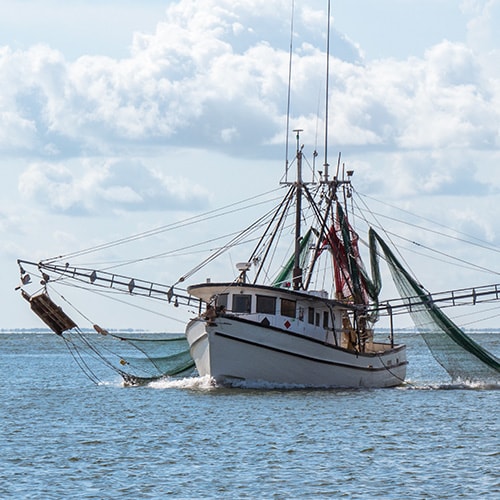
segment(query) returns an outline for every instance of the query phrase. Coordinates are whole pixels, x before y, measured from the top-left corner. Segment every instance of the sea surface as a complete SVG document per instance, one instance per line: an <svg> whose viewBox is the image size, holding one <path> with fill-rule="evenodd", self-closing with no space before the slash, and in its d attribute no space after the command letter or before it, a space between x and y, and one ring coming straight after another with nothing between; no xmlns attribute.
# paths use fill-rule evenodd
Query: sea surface
<svg viewBox="0 0 500 500"><path fill-rule="evenodd" d="M113 371L98 385L92 383L78 367L59 337L46 333L0 333L1 384L0 389L0 499L61 499L259 498L437 499L500 499L500 392L497 385L452 384L416 334L408 335L408 383L400 388L369 390L318 390L271 388L216 388L206 379L195 377L162 381L141 387L124 387ZM499 356L500 333L484 333L473 337Z"/></svg>

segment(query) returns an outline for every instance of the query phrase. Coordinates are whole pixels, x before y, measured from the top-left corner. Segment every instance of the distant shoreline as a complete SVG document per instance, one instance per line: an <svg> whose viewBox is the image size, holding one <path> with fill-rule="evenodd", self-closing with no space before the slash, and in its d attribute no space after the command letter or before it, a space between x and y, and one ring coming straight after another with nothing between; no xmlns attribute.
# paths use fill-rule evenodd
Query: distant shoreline
<svg viewBox="0 0 500 500"><path fill-rule="evenodd" d="M49 328L18 328L12 329L4 328L0 328L0 334L6 334L17 333L21 334L26 333L39 334L54 333ZM123 329L117 328L111 328L107 331L115 333L133 333L156 334L167 334L178 335L183 333L181 332L175 332L155 331L142 329L124 328ZM500 328L468 328L463 331L469 333L500 333ZM395 333L413 333L418 334L418 331L413 327L408 327L406 328L393 329ZM379 329L375 329L375 333L382 334L391 332L389 328L381 328ZM81 331L85 333L97 333L91 328L82 328Z"/></svg>

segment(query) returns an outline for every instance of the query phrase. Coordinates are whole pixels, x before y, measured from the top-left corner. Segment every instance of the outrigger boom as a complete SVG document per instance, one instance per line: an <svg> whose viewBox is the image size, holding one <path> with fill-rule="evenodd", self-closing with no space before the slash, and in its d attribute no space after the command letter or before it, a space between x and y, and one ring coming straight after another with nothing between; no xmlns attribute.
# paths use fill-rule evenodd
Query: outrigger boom
<svg viewBox="0 0 500 500"><path fill-rule="evenodd" d="M200 311L203 305L201 300L189 294L183 289L168 285L104 271L67 265L58 265L42 262L36 262L18 259L18 263L22 271L22 277L27 275L22 265L33 266L45 273L44 279L52 281L69 278L94 286L117 290L132 295L142 296L165 301L176 306L196 306ZM423 297L418 295L402 298L400 297L383 301L375 308L369 308L367 312L373 312L376 308L382 316L387 316L411 312L413 308L418 307L425 303L437 304L441 308L472 305L500 300L500 284L491 284L475 287L461 288L438 292L429 293ZM56 278L50 277L45 272L55 273Z"/></svg>
<svg viewBox="0 0 500 500"><path fill-rule="evenodd" d="M132 295L142 296L155 299L167 301L177 307L181 305L186 306L194 306L201 307L201 300L189 295L185 290L179 289L175 289L173 285L167 285L136 278L94 269L75 267L68 265L58 265L41 262L36 263L31 261L18 259L18 263L21 269L22 281L27 274L22 265L35 266L43 273L44 281L54 281L68 278L99 287L117 290ZM46 274L47 272L56 274L55 278Z"/></svg>
<svg viewBox="0 0 500 500"><path fill-rule="evenodd" d="M423 297L421 296L416 296L405 298L399 298L385 301L379 304L378 308L381 312L385 309L395 314L402 314L407 312L411 312L413 308L421 306L424 302L438 305L441 308L470 305L474 305L491 302L500 299L500 284L487 285L475 287L457 289L433 293L429 293Z"/></svg>

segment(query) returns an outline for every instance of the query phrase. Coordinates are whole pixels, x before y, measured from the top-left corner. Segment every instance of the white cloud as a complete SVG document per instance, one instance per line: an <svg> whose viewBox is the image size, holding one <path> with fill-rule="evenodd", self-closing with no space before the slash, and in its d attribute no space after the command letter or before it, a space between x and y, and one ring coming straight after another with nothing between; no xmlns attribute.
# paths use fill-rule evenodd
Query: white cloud
<svg viewBox="0 0 500 500"><path fill-rule="evenodd" d="M0 151L30 150L33 149L36 142L36 127L33 121L25 119L16 112L8 111L0 112Z"/></svg>
<svg viewBox="0 0 500 500"><path fill-rule="evenodd" d="M36 131L38 141L51 137L51 150L64 152L71 145L79 144L80 148L104 149L110 141L130 140L151 142L160 138L177 141L193 140L193 129L196 125L196 142L201 145L214 144L214 137L221 137L223 131L234 129L242 116L248 118L233 137L244 138L239 146L248 142L247 129L252 130L257 144L268 142L270 132L282 127L283 96L286 92L288 56L286 50L276 49L271 42L288 27L282 16L287 2L270 6L268 2L205 2L202 7L186 0L173 4L168 11L167 20L159 23L154 34L135 34L130 57L119 60L101 56L86 56L68 63L57 50L42 46L19 52L4 51L1 59L7 86L12 91L3 93L13 117L24 121ZM297 64L299 69L312 57L304 52ZM320 53L316 52L313 59L320 61ZM17 144L4 138L4 144ZM317 73L318 67L314 66L311 74ZM297 81L304 77L297 71Z"/></svg>
<svg viewBox="0 0 500 500"><path fill-rule="evenodd" d="M119 60L102 56L86 56L69 63L57 50L42 45L17 53L4 48L0 54L3 112L0 116L9 132L0 133L0 147L27 151L38 147L50 154L80 151L117 154L127 141L152 145L161 140L179 144L219 148L229 153L254 154L257 147L282 142L288 66L286 23L282 15L288 11L288 2L273 4L259 0L252 2L206 2L201 6L184 0L172 4L152 35L135 33L130 57ZM335 60L332 64L333 81L331 98L332 140L345 145L413 148L472 147L497 147L499 114L499 84L484 77L481 59L463 44L445 41L428 50L423 59L411 58L403 61L377 60L360 64L359 53L350 61ZM321 124L316 114L323 98L324 46L307 43L297 35L293 71L292 119L312 138ZM310 33L323 11L308 7L301 10L296 31ZM282 47L272 44L278 32L282 37ZM264 147L263 154L274 155L275 149ZM323 27L316 25L316 32L323 33Z"/></svg>
<svg viewBox="0 0 500 500"><path fill-rule="evenodd" d="M93 215L121 210L138 211L180 209L184 207L199 208L206 204L210 196L202 187L189 185L182 177L166 175L160 171L150 169L137 161L125 160L92 161L86 160L70 167L57 163L33 163L19 178L19 190L24 199L38 202L53 212L77 215Z"/></svg>
<svg viewBox="0 0 500 500"><path fill-rule="evenodd" d="M129 33L129 51L123 46L117 57L102 36L102 50L98 51L89 21L80 31L92 37L92 49L68 51L63 43L17 43L0 48L0 147L4 188L0 210L1 253L9 257L35 251L45 257L165 224L167 210L193 211L214 204L219 206L276 186L283 169L290 19L290 0L209 0L202 2L178 0L171 2L153 31ZM426 10L431 2L405 2L405 8L389 2L362 4L385 19L363 19L365 38L383 38L386 49L395 39L407 46L397 30L410 29L409 10L419 20L434 19L405 38L419 37L417 46L406 50L394 47L397 58L364 59L371 49L352 33L334 31L343 24L334 22L330 110L330 137L331 157L341 148L350 167L356 169L355 184L359 190L413 210L444 221L494 242L499 238L496 204L500 183L500 84L498 12L499 1L462 1L463 25L449 30L440 16L453 1L433 3L432 17ZM315 144L322 144L324 96L325 2L296 2L291 128L302 128L306 155L310 157ZM468 39L442 35L463 32L468 19ZM406 16L401 26L386 14L390 12ZM333 13L337 18L353 6L347 2ZM92 19L87 1L77 3L86 9L83 21ZM425 35L431 27L432 43Z"/></svg>
<svg viewBox="0 0 500 500"><path fill-rule="evenodd" d="M470 17L467 24L468 32L468 42L477 49L486 50L494 48L498 50L498 31L496 23L500 14L500 0L463 0L461 6L462 11Z"/></svg>
<svg viewBox="0 0 500 500"><path fill-rule="evenodd" d="M282 158L288 73L289 2L270 3L263 0L195 2L184 0L172 3L153 34L135 33L129 57L118 59L107 56L84 56L68 62L59 51L42 44L17 52L5 47L0 50L0 131L0 150L41 157L21 177L20 185L23 195L56 211L92 213L100 203L109 206L113 200L121 209L147 210L170 203L184 204L190 198L178 175L166 180L140 160L145 145L150 156L156 147L168 145L210 149L241 157ZM500 146L500 84L485 64L484 55L463 44L446 40L429 48L422 58L363 60L360 49L344 35L337 33L333 45L350 47L352 57L332 60L330 145L362 152L395 151L387 160L404 173L405 151L412 154L410 163L424 161L429 152L444 150L494 150ZM306 144L317 144L323 133L324 67L324 6L309 6L298 9L295 24L291 125L304 129L303 139ZM497 2L464 2L463 8L471 17L470 32L474 32L473 21L490 22ZM413 185L412 189L439 192L453 176ZM147 185L140 188L131 180L145 175ZM70 158L92 158L80 174L81 163ZM130 151L138 160L133 173ZM123 171L122 179L117 181L117 171ZM106 157L117 158L108 164ZM399 179L412 177L398 174ZM193 197L204 197L199 191Z"/></svg>

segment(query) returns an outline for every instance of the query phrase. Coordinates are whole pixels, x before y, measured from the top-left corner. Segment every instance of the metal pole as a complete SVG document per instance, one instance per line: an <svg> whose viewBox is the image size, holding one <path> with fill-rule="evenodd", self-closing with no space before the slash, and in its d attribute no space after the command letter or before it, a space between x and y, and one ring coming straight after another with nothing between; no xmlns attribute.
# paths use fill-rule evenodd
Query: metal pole
<svg viewBox="0 0 500 500"><path fill-rule="evenodd" d="M294 267L293 272L293 288L296 290L302 287L302 270L300 266L300 249L301 229L302 181L302 153L300 143L300 135L301 129L297 129L293 131L296 132L297 148L297 168L296 191L296 210L295 233Z"/></svg>

